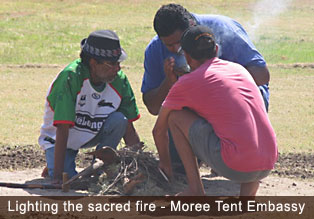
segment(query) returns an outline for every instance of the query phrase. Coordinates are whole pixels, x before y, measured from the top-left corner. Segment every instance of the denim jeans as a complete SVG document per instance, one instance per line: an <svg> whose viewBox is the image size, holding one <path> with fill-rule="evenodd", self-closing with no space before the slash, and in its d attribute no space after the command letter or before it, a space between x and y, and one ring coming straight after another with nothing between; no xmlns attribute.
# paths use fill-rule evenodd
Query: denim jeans
<svg viewBox="0 0 314 219"><path fill-rule="evenodd" d="M105 146L111 147L115 149L124 135L127 127L128 121L126 117L120 112L112 112L108 117L97 135L87 143L80 148L87 148L95 146L97 150ZM70 178L77 174L76 168L75 159L78 153L78 150L66 149L66 152L64 164L64 172L67 172ZM46 161L48 169L48 173L50 177L53 177L54 165L54 147L45 150Z"/></svg>
<svg viewBox="0 0 314 219"><path fill-rule="evenodd" d="M269 98L270 94L269 91L268 84L263 85L259 86L259 89L263 98L266 109L267 113L268 112L269 104Z"/></svg>

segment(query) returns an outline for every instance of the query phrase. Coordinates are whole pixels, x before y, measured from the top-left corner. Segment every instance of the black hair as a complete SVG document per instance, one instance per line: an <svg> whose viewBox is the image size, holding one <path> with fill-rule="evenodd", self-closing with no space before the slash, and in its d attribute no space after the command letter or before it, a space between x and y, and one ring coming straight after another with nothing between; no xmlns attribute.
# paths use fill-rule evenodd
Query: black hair
<svg viewBox="0 0 314 219"><path fill-rule="evenodd" d="M191 51L187 51L193 59L198 60L206 59L210 59L215 57L217 56L216 51L216 46L214 45L208 46L206 41L208 41L209 40L205 38L201 38L199 44L196 49L197 50Z"/></svg>
<svg viewBox="0 0 314 219"><path fill-rule="evenodd" d="M154 24L154 29L159 37L166 37L172 34L177 30L185 31L191 24L195 24L196 23L194 17L182 6L178 4L170 4L166 5L163 5L157 12L154 19L153 26Z"/></svg>
<svg viewBox="0 0 314 219"><path fill-rule="evenodd" d="M213 58L217 56L216 53L217 52L209 51L208 49L206 50L201 50L194 54L190 53L190 55L193 59L198 60L209 59Z"/></svg>
<svg viewBox="0 0 314 219"><path fill-rule="evenodd" d="M217 56L216 47L216 42L215 37L212 31L209 27L201 25L193 25L195 26L191 26L182 34L180 42L183 50L184 51L190 55L193 59L198 60L209 59L213 58Z"/></svg>

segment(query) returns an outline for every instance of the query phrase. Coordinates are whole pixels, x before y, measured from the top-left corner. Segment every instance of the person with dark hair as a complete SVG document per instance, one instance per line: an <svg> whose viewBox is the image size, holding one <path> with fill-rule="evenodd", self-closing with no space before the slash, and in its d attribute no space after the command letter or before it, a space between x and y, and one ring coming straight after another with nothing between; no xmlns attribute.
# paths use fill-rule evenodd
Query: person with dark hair
<svg viewBox="0 0 314 219"><path fill-rule="evenodd" d="M173 84L177 81L178 75L189 71L189 67L185 63L184 57L180 53L180 39L184 31L190 26L198 24L207 26L212 30L215 35L217 44L219 45L218 56L219 58L237 63L245 67L252 76L256 84L258 85L264 101L266 109L268 109L269 97L268 83L269 81L269 72L264 59L252 43L242 26L237 22L229 17L218 15L201 15L188 12L184 7L178 4L168 4L162 6L156 13L154 20L154 28L157 34L148 45L145 51L144 72L141 89L143 101L151 115L158 115L161 105ZM180 164L180 158L178 157L172 142L171 134L169 131L170 139L170 152L172 156L172 162Z"/></svg>
<svg viewBox="0 0 314 219"><path fill-rule="evenodd" d="M77 174L75 167L75 158L80 148L85 148L94 146L99 149L105 146L116 148L122 138L124 139L126 145L132 147L140 147L141 143L138 135L133 125L133 121L137 120L140 116L132 89L126 76L121 69L120 64L127 56L124 50L121 48L118 36L112 30L100 30L92 32L87 38L82 40L80 58L71 63L60 72L50 86L46 99L44 121L40 131L39 144L45 151L47 166L44 170L42 175L53 177L56 183L60 182L63 171L68 173L70 178Z"/></svg>
<svg viewBox="0 0 314 219"><path fill-rule="evenodd" d="M267 114L262 97L252 77L244 67L236 63L223 60L216 57L218 49L213 32L206 26L197 25L189 28L183 33L180 43L191 72L182 75L172 87L163 103L153 130L153 135L159 155L159 168L170 180L173 176L171 162L168 147L168 129L170 129L176 148L184 166L188 182L188 188L178 195L205 195L198 167L197 158L208 164L218 174L234 181L241 183L240 196L255 196L259 186L259 181L267 176L274 167L278 154L275 134Z"/></svg>
<svg viewBox="0 0 314 219"><path fill-rule="evenodd" d="M177 79L176 73L173 69L180 45L180 38L182 34L189 26L197 24L207 26L212 29L216 37L216 41L219 46L218 56L222 59L238 63L245 67L249 71L260 90L264 99L266 108L268 108L269 96L268 84L270 76L265 60L255 47L249 38L246 32L240 24L234 20L228 17L219 15L203 15L193 14L189 12L182 6L178 4L168 4L162 6L156 13L153 23L157 35L150 42L145 51L145 55L144 66L145 70L143 78L141 90L143 94L143 100L150 113L154 115L158 114L161 104L170 88Z"/></svg>
<svg viewBox="0 0 314 219"><path fill-rule="evenodd" d="M156 14L153 22L154 28L159 37L167 37L171 35L177 30L185 31L189 26L195 24L195 21L193 16L183 7L179 5L173 4L168 4L170 5L165 5L158 10Z"/></svg>

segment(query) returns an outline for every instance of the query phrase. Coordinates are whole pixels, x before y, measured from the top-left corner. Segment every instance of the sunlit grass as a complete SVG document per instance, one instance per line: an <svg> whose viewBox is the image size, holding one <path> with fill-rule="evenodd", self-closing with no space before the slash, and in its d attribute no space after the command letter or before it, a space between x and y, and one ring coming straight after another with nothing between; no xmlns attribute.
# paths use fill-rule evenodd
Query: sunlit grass
<svg viewBox="0 0 314 219"><path fill-rule="evenodd" d="M269 117L276 132L279 149L281 151L312 151L314 148L314 100L313 96L314 92L314 69L302 69L298 68L294 69L289 69L271 68L272 77L270 87L271 95Z"/></svg>
<svg viewBox="0 0 314 219"><path fill-rule="evenodd" d="M147 44L155 34L152 27L152 21L157 9L162 5L172 1L134 0L122 0L118 1L98 0L65 1L53 0L46 1L34 0L0 0L0 100L0 145L36 145L42 120L45 97L49 85L53 79L63 66L78 57L80 49L79 45L82 38L87 37L89 33L97 29L114 29L120 37L121 44L130 57L121 65L129 79L137 99L137 102L142 118L134 123L142 139L153 150L154 146L151 131L156 118L150 115L142 102L140 88L142 82L144 51ZM314 28L313 17L314 7L310 0L292 1L287 10L275 16L261 14L262 21L256 30L251 31L251 25L255 18L254 6L257 0L224 1L220 0L216 1L198 0L194 1L181 0L176 2L182 4L192 12L220 14L231 16L244 25L249 32L256 46L263 55L269 64L305 62L314 63ZM277 134L279 151L310 151L314 146L314 111L313 85L314 81L314 70L309 68L305 69L282 69L278 67L271 67L271 99L269 116ZM11 68L7 66L27 63L40 64L59 64L57 68Z"/></svg>

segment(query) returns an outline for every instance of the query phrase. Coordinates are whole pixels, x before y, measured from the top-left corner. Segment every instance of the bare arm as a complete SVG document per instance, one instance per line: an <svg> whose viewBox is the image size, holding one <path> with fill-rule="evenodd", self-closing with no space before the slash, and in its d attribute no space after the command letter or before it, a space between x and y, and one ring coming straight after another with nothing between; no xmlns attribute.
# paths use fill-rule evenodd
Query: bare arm
<svg viewBox="0 0 314 219"><path fill-rule="evenodd" d="M160 85L160 86L145 93L142 96L144 104L145 104L149 112L153 115L158 115L161 105L168 93L173 84L177 81L177 76L174 71L173 68L174 64L174 60L175 59L171 58L170 59L166 59L164 65L164 71L166 76L164 80Z"/></svg>
<svg viewBox="0 0 314 219"><path fill-rule="evenodd" d="M126 145L129 146L135 145L140 143L140 139L136 131L132 122L128 122L128 123L127 127L126 132L123 138Z"/></svg>
<svg viewBox="0 0 314 219"><path fill-rule="evenodd" d="M153 135L155 143L156 146L158 151L159 157L159 167L164 170L168 177L172 178L172 173L171 160L168 147L169 143L168 130L168 117L171 111L172 110L162 107L161 108L161 109L153 130Z"/></svg>
<svg viewBox="0 0 314 219"><path fill-rule="evenodd" d="M267 83L269 83L270 78L270 74L268 70L267 66L263 67L255 66L246 66L246 68L252 76L255 82L258 86L263 85Z"/></svg>
<svg viewBox="0 0 314 219"><path fill-rule="evenodd" d="M142 99L143 97L143 101L147 108L149 112L153 115L158 115L160 108L170 89L172 85L171 82L167 81L166 77L159 87L151 90L143 94Z"/></svg>
<svg viewBox="0 0 314 219"><path fill-rule="evenodd" d="M62 173L64 169L64 163L67 145L68 136L69 132L70 125L66 124L59 124L58 126L57 124L56 138L54 156L54 180L59 181L62 179Z"/></svg>

